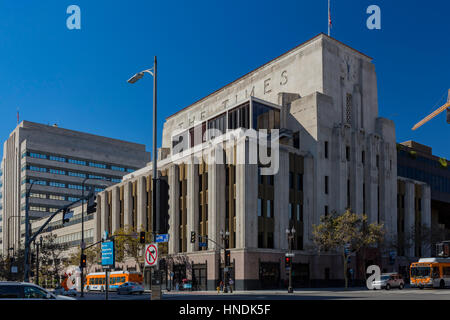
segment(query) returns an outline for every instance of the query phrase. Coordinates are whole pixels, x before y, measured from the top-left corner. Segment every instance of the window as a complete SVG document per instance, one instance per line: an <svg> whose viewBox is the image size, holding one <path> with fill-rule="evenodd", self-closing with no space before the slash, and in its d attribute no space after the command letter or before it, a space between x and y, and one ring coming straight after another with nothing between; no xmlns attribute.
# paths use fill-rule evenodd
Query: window
<svg viewBox="0 0 450 320"><path fill-rule="evenodd" d="M106 165L104 164L102 164L94 162L89 162L89 166L92 167L100 168L105 169L106 169Z"/></svg>
<svg viewBox="0 0 450 320"><path fill-rule="evenodd" d="M325 216L328 216L329 212L328 206L326 205L324 210Z"/></svg>
<svg viewBox="0 0 450 320"><path fill-rule="evenodd" d="M28 170L38 172L45 172L43 173L47 172L47 169L45 168L33 166L28 166Z"/></svg>
<svg viewBox="0 0 450 320"><path fill-rule="evenodd" d="M289 188L292 189L294 188L294 174L293 172L289 172Z"/></svg>
<svg viewBox="0 0 450 320"><path fill-rule="evenodd" d="M376 167L379 168L379 155L376 155Z"/></svg>
<svg viewBox="0 0 450 320"><path fill-rule="evenodd" d="M346 97L346 122L347 124L351 124L352 122L352 96L351 94L347 94Z"/></svg>
<svg viewBox="0 0 450 320"><path fill-rule="evenodd" d="M289 219L292 220L294 216L293 210L294 206L293 207L292 203L289 203L288 205Z"/></svg>
<svg viewBox="0 0 450 320"><path fill-rule="evenodd" d="M327 160L328 156L328 141L325 141L324 144L324 156Z"/></svg>
<svg viewBox="0 0 450 320"><path fill-rule="evenodd" d="M346 146L346 160L349 161L350 161L350 147L348 146Z"/></svg>
<svg viewBox="0 0 450 320"><path fill-rule="evenodd" d="M259 217L262 217L262 199L258 198L257 207L257 213Z"/></svg>
<svg viewBox="0 0 450 320"><path fill-rule="evenodd" d="M33 158L43 159L47 159L47 156L46 155L32 152L29 152L28 155L29 156Z"/></svg>
<svg viewBox="0 0 450 320"><path fill-rule="evenodd" d="M69 184L68 187L70 189L78 190L82 190L84 188L80 185Z"/></svg>
<svg viewBox="0 0 450 320"><path fill-rule="evenodd" d="M20 286L12 285L0 285L0 299L15 298L21 298L21 288Z"/></svg>
<svg viewBox="0 0 450 320"><path fill-rule="evenodd" d="M301 204L297 204L297 222L303 222L303 205Z"/></svg>
<svg viewBox="0 0 450 320"><path fill-rule="evenodd" d="M364 166L365 163L365 151L362 151L361 157L361 161Z"/></svg>
<svg viewBox="0 0 450 320"><path fill-rule="evenodd" d="M268 175L267 178L268 184L272 186L274 185L274 176L272 175Z"/></svg>
<svg viewBox="0 0 450 320"><path fill-rule="evenodd" d="M248 129L250 128L249 115L249 103L245 103L245 104L234 109L229 111L228 114L228 129L232 129L243 128Z"/></svg>
<svg viewBox="0 0 450 320"><path fill-rule="evenodd" d="M73 172L69 171L68 174L69 176L78 177L86 178L86 174L77 172Z"/></svg>
<svg viewBox="0 0 450 320"><path fill-rule="evenodd" d="M49 199L56 200L64 201L65 199L65 197L64 196L56 195L51 194L50 196L49 194Z"/></svg>
<svg viewBox="0 0 450 320"><path fill-rule="evenodd" d="M68 159L68 163L74 164L81 165L85 166L86 165L86 161L74 159Z"/></svg>
<svg viewBox="0 0 450 320"><path fill-rule="evenodd" d="M49 156L49 159L53 161L64 162L66 162L66 159L64 157L54 156L50 155L52 156Z"/></svg>
<svg viewBox="0 0 450 320"><path fill-rule="evenodd" d="M49 185L55 187L65 188L67 186L63 183L55 182L49 182Z"/></svg>
<svg viewBox="0 0 450 320"><path fill-rule="evenodd" d="M293 134L293 147L297 149L300 149L300 133L298 131Z"/></svg>
<svg viewBox="0 0 450 320"><path fill-rule="evenodd" d="M111 165L111 170L124 172L125 170L125 168Z"/></svg>
<svg viewBox="0 0 450 320"><path fill-rule="evenodd" d="M325 194L328 194L328 190L329 192L328 187L328 183L329 177L327 176L325 176Z"/></svg>
<svg viewBox="0 0 450 320"><path fill-rule="evenodd" d="M273 207L274 203L273 200L267 200L267 209L266 207L267 214L267 218L273 218Z"/></svg>
<svg viewBox="0 0 450 320"><path fill-rule="evenodd" d="M56 169L49 169L49 173L63 175L67 174L66 173L65 171Z"/></svg>
<svg viewBox="0 0 450 320"><path fill-rule="evenodd" d="M265 105L257 102L253 102L253 128L257 130L262 129L280 129L280 110Z"/></svg>
<svg viewBox="0 0 450 320"><path fill-rule="evenodd" d="M303 175L301 174L297 174L297 190L299 191L303 191Z"/></svg>

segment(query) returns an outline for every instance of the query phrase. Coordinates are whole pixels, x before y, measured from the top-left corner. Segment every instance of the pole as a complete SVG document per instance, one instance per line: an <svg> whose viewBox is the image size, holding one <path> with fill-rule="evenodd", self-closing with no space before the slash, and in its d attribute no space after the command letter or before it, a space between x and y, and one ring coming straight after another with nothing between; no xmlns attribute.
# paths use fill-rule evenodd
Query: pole
<svg viewBox="0 0 450 320"><path fill-rule="evenodd" d="M292 260L291 261L289 271L289 282L288 293L293 293L292 282ZM292 259L292 236L291 234L288 235L289 241L289 252L291 256L290 259Z"/></svg>
<svg viewBox="0 0 450 320"><path fill-rule="evenodd" d="M83 256L84 252L84 204L85 200L82 200L82 204L81 223L81 247L80 266L80 276L81 276L80 280L81 286L81 290L80 297L84 297L84 268L81 263L81 256ZM84 199L85 181L86 183L87 178L83 180L82 187L82 199Z"/></svg>
<svg viewBox="0 0 450 320"><path fill-rule="evenodd" d="M109 284L109 269L106 269L105 272L105 281L106 285L105 296L105 300L108 300Z"/></svg>
<svg viewBox="0 0 450 320"><path fill-rule="evenodd" d="M29 212L29 197L33 186L36 181L32 181L27 193L26 194L25 218L25 247L24 268L24 282L29 282L29 259L30 233Z"/></svg>

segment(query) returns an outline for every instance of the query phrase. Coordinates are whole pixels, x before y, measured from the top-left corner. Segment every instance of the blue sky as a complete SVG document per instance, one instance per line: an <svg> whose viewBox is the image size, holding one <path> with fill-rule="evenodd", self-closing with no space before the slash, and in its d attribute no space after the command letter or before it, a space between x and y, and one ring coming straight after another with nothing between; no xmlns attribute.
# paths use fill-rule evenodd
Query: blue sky
<svg viewBox="0 0 450 320"><path fill-rule="evenodd" d="M136 72L153 66L153 55L158 55L158 144L160 144L162 124L166 117L321 32L327 33L327 0L306 1L300 0L268 0L130 1L43 0L39 1L0 1L0 140L4 141L15 127L18 107L21 119L48 124L56 123L62 127L145 144L150 152L152 139L152 77L147 77L133 86L125 81ZM448 139L450 130L443 114L416 131L411 131L411 126L438 107L437 103L450 86L450 50L448 14L450 10L450 1L428 1L332 0L333 37L374 58L378 79L379 112L381 116L395 120L397 141L413 140L432 146L434 154L450 159ZM66 27L67 7L74 4L81 8L81 30L70 30ZM368 5L378 5L381 9L381 30L369 30L366 26Z"/></svg>

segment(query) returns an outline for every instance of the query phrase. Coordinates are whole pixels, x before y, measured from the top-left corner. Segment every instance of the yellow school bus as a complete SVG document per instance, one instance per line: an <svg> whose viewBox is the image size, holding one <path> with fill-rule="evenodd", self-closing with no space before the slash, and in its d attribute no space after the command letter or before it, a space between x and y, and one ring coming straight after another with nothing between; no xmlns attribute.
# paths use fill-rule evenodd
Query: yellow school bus
<svg viewBox="0 0 450 320"><path fill-rule="evenodd" d="M412 263L410 267L410 283L411 287L416 287L422 289L426 287L441 288L445 288L446 286L450 286L450 258L421 258L418 262Z"/></svg>

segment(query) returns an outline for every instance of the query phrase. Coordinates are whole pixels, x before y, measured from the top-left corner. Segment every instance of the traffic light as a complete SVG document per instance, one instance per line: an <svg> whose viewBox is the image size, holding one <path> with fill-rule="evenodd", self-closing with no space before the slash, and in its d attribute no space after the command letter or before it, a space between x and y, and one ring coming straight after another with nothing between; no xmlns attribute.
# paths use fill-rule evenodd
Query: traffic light
<svg viewBox="0 0 450 320"><path fill-rule="evenodd" d="M160 176L159 181L159 201L160 213L160 217L159 222L160 220L159 232L160 234L164 234L168 233L169 227L169 190L168 177L166 176Z"/></svg>
<svg viewBox="0 0 450 320"><path fill-rule="evenodd" d="M230 250L225 250L225 266L229 266L231 265L230 261L231 263L231 257Z"/></svg>
<svg viewBox="0 0 450 320"><path fill-rule="evenodd" d="M292 264L292 257L285 257L285 267L289 267L290 268Z"/></svg>
<svg viewBox="0 0 450 320"><path fill-rule="evenodd" d="M195 243L195 238L196 234L195 231L191 231L191 238L190 242L193 243Z"/></svg>
<svg viewBox="0 0 450 320"><path fill-rule="evenodd" d="M163 259L160 259L159 262L159 266L160 270L165 270L166 268L166 261L163 257Z"/></svg>
<svg viewBox="0 0 450 320"><path fill-rule="evenodd" d="M96 197L94 191L94 189L92 188L89 193L87 201L87 214L90 214L96 212Z"/></svg>
<svg viewBox="0 0 450 320"><path fill-rule="evenodd" d="M67 210L63 212L63 224L67 223L68 221L69 223L70 218L74 217L73 216L73 212L71 211L67 211L70 209L67 209Z"/></svg>
<svg viewBox="0 0 450 320"><path fill-rule="evenodd" d="M145 231L141 231L140 234L140 235L139 239L141 244L145 244L146 240L145 233Z"/></svg>
<svg viewBox="0 0 450 320"><path fill-rule="evenodd" d="M80 267L82 268L86 268L86 255L84 254L81 255L80 263Z"/></svg>
<svg viewBox="0 0 450 320"><path fill-rule="evenodd" d="M447 108L447 123L449 123L450 125L450 108Z"/></svg>

